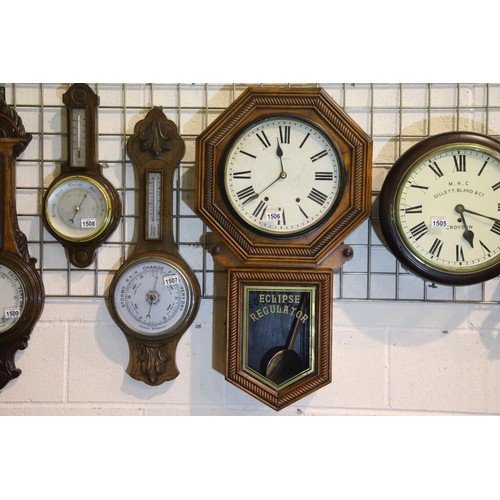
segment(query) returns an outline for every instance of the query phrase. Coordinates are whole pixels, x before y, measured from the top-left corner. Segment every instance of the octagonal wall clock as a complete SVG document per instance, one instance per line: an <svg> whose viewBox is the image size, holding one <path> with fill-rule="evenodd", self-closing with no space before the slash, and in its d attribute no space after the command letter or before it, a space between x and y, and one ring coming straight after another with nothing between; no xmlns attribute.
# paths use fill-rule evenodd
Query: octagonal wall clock
<svg viewBox="0 0 500 500"><path fill-rule="evenodd" d="M371 203L371 166L372 144L368 136L332 99L323 89L316 87L249 87L197 139L196 167L197 183L197 209L200 216L213 231L209 249L218 263L228 270L227 305L226 379L278 411L331 381L330 357L333 271L353 256L352 248L342 243L344 239L369 216Z"/></svg>
<svg viewBox="0 0 500 500"><path fill-rule="evenodd" d="M31 134L26 133L20 117L0 98L0 191L2 195L0 199L0 390L10 381L18 377L22 372L15 365L15 357L17 350L26 348L33 328L42 313L45 297L43 282L35 267L36 259L30 257L26 236L19 228L17 217L15 197L15 160L25 149L31 140Z"/></svg>
<svg viewBox="0 0 500 500"><path fill-rule="evenodd" d="M387 175L381 191L379 209L380 224L385 241L392 252L407 269L426 280L446 285L472 285L494 278L500 274L500 142L489 136L473 132L461 131L438 134L420 141L405 152L395 163Z"/></svg>

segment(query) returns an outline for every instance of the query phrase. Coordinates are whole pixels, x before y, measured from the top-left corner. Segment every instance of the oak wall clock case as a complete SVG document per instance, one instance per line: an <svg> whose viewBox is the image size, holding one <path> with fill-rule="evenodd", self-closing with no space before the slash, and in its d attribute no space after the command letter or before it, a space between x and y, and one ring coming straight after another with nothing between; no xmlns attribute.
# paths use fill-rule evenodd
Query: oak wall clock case
<svg viewBox="0 0 500 500"><path fill-rule="evenodd" d="M88 267L94 260L97 248L111 235L118 225L121 213L121 202L115 188L102 174L102 167L97 160L97 110L99 103L99 98L87 84L73 84L63 96L66 111L68 135L67 161L61 165L61 171L48 188L43 201L43 218L46 230L65 247L70 262L75 266L81 268Z"/></svg>
<svg viewBox="0 0 500 500"><path fill-rule="evenodd" d="M500 269L500 142L486 135L472 132L461 131L443 133L429 137L415 144L398 159L389 172L381 190L379 210L380 226L388 247L404 266L417 275L429 281L446 285L467 285L476 284L498 276Z"/></svg>
<svg viewBox="0 0 500 500"><path fill-rule="evenodd" d="M134 378L149 385L158 385L179 375L175 357L177 345L181 337L195 318L199 306L200 290L196 276L178 252L173 235L173 174L185 152L185 145L174 123L166 117L161 108L155 107L150 110L144 119L139 121L127 143L127 152L134 166L139 191L138 238L134 249L116 273L108 290L107 303L111 315L126 336L131 351L127 373Z"/></svg>
<svg viewBox="0 0 500 500"><path fill-rule="evenodd" d="M371 185L371 141L356 123L319 87L251 87L241 94L197 139L196 169L197 179L197 209L201 217L213 231L209 248L216 261L228 271L227 298L227 356L225 374L227 380L277 411L329 383L331 379L330 345L333 269L337 269L352 256L352 249L343 243L343 239L367 218L370 209ZM278 351L272 363L266 355L272 351ZM293 362L295 369L285 365Z"/></svg>
<svg viewBox="0 0 500 500"><path fill-rule="evenodd" d="M9 381L19 376L21 372L15 365L15 357L17 350L26 348L33 328L42 313L45 297L44 289L40 274L35 270L36 259L30 257L26 236L19 228L17 217L15 195L15 159L25 150L32 138L31 134L26 133L20 117L0 98L0 191L2 195L0 199L0 389L4 387Z"/></svg>

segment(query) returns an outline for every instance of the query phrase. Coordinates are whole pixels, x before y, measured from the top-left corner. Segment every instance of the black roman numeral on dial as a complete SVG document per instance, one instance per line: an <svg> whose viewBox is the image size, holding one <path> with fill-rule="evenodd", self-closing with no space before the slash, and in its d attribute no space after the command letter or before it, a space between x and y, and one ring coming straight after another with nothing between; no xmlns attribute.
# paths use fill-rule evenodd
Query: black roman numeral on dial
<svg viewBox="0 0 500 500"><path fill-rule="evenodd" d="M290 142L290 126L279 126L280 142L283 143L289 144Z"/></svg>
<svg viewBox="0 0 500 500"><path fill-rule="evenodd" d="M441 251L443 246L443 241L442 241L438 238L436 238L434 242L429 251L434 256L439 257Z"/></svg>
<svg viewBox="0 0 500 500"><path fill-rule="evenodd" d="M498 235L500 235L500 223L499 221L495 221L492 228L491 229L492 232Z"/></svg>
<svg viewBox="0 0 500 500"><path fill-rule="evenodd" d="M310 158L312 162L314 162L322 158L328 154L326 150L320 151L322 152L317 153Z"/></svg>
<svg viewBox="0 0 500 500"><path fill-rule="evenodd" d="M241 190L236 193L238 197L240 200L244 200L256 194L254 189L253 186L249 186Z"/></svg>
<svg viewBox="0 0 500 500"><path fill-rule="evenodd" d="M264 131L260 131L262 132L256 134L257 137L263 145L266 148L271 146L271 144L269 140Z"/></svg>
<svg viewBox="0 0 500 500"><path fill-rule="evenodd" d="M429 167L434 173L438 178L443 176L444 175L442 171L435 161L434 163L429 164Z"/></svg>
<svg viewBox="0 0 500 500"><path fill-rule="evenodd" d="M329 181L333 180L333 172L315 172L315 180L320 181Z"/></svg>
<svg viewBox="0 0 500 500"><path fill-rule="evenodd" d="M418 206L409 207L403 210L407 214L413 214L422 213L422 205L416 205Z"/></svg>
<svg viewBox="0 0 500 500"><path fill-rule="evenodd" d="M323 205L326 201L328 197L327 196L327 195L321 192L315 188L313 188L307 197L320 205Z"/></svg>
<svg viewBox="0 0 500 500"><path fill-rule="evenodd" d="M426 222L422 222L411 228L410 231L411 235L417 240L427 233L428 232L428 228L425 223Z"/></svg>
<svg viewBox="0 0 500 500"><path fill-rule="evenodd" d="M235 172L233 174L233 179L250 179L251 177L251 171L249 170L245 171L241 171Z"/></svg>
<svg viewBox="0 0 500 500"><path fill-rule="evenodd" d="M260 201L256 208L253 212L252 215L257 218L260 216L260 220L262 220L265 214L267 209L267 205L264 201Z"/></svg>
<svg viewBox="0 0 500 500"><path fill-rule="evenodd" d="M464 154L459 154L453 156L456 171L459 172L466 172L466 158Z"/></svg>

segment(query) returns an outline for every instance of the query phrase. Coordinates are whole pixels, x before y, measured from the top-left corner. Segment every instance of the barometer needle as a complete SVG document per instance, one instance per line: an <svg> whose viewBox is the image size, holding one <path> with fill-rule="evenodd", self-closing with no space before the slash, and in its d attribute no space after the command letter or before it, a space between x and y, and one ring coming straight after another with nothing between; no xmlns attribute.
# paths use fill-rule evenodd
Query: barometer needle
<svg viewBox="0 0 500 500"><path fill-rule="evenodd" d="M74 218L81 208L81 206L86 198L88 194L89 193L86 193L81 201L79 205L75 206L74 209L75 210L73 215L72 218L70 218L68 222L74 223Z"/></svg>

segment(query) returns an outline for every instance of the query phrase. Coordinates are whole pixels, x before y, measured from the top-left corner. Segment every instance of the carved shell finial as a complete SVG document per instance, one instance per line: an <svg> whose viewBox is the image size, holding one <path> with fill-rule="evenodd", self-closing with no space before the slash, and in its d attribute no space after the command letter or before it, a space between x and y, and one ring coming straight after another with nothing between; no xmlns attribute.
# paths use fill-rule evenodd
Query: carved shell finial
<svg viewBox="0 0 500 500"><path fill-rule="evenodd" d="M141 151L149 151L155 156L159 156L161 152L170 150L170 141L174 136L174 132L169 122L164 119L164 115L160 107L154 107L148 114L144 120L138 136L140 143Z"/></svg>

